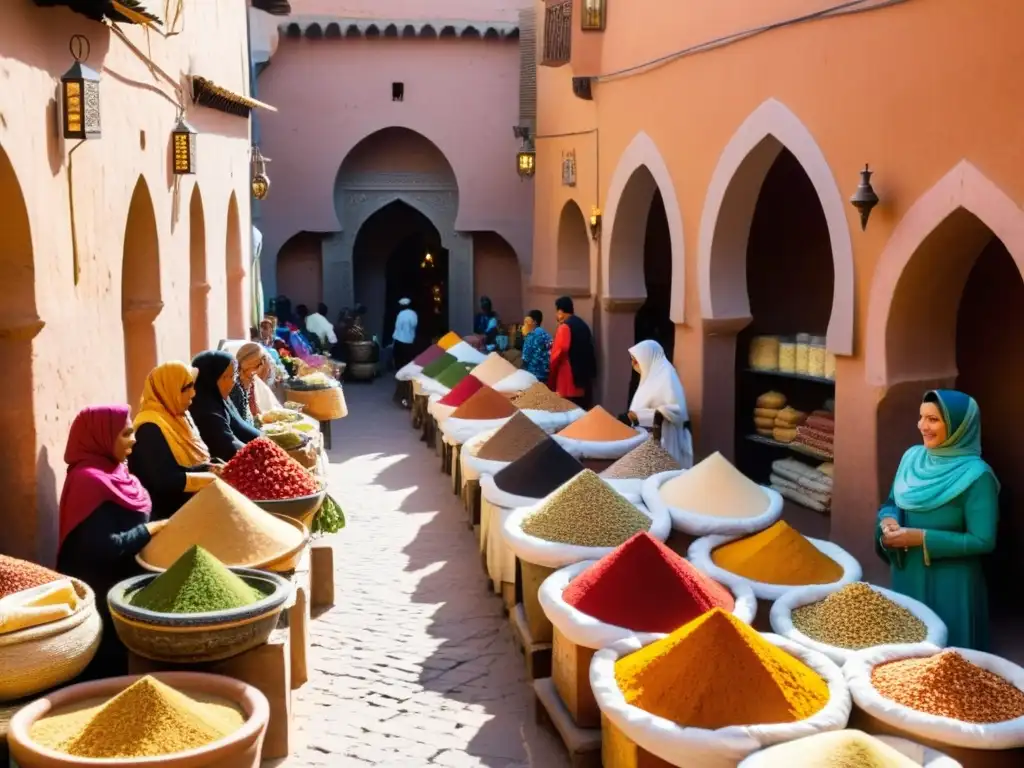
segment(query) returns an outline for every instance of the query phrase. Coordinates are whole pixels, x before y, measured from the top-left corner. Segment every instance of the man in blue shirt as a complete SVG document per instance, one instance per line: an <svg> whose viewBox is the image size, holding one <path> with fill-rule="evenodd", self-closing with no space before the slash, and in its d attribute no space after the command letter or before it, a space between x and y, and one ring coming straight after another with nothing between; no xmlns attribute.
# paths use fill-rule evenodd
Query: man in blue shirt
<svg viewBox="0 0 1024 768"><path fill-rule="evenodd" d="M524 338L522 350L523 368L533 375L541 382L547 382L549 373L550 353L552 345L552 337L541 325L544 317L540 310L534 309L528 312L524 320L523 327Z"/></svg>

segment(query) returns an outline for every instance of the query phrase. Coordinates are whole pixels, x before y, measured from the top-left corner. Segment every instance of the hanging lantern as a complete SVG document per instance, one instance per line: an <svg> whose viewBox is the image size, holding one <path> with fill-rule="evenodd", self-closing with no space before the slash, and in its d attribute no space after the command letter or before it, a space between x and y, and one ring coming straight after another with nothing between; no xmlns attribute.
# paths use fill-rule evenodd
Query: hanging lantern
<svg viewBox="0 0 1024 768"><path fill-rule="evenodd" d="M99 85L100 75L84 63L88 58L91 49L88 39L82 35L73 35L69 43L69 50L76 63L61 77L59 98L62 134L65 139L87 140L101 138L101 122Z"/></svg>
<svg viewBox="0 0 1024 768"><path fill-rule="evenodd" d="M270 181L266 171L266 165L267 159L263 157L258 147L252 147L251 189L253 196L256 200L263 200L268 196L270 185Z"/></svg>
<svg viewBox="0 0 1024 768"><path fill-rule="evenodd" d="M872 210L879 202L879 198L873 189L870 180L873 173L867 163L860 173L861 180L854 194L849 201L859 211L862 230L865 231Z"/></svg>
<svg viewBox="0 0 1024 768"><path fill-rule="evenodd" d="M517 169L518 173L521 178L529 178L534 176L535 168L536 154L531 142L524 141L523 146L517 154Z"/></svg>
<svg viewBox="0 0 1024 768"><path fill-rule="evenodd" d="M598 240L600 236L602 220L602 211L596 206L592 206L591 213L589 219L590 234L593 240Z"/></svg>
<svg viewBox="0 0 1024 768"><path fill-rule="evenodd" d="M173 172L177 175L188 175L196 173L196 154L197 132L182 116L178 122L172 133L173 161Z"/></svg>
<svg viewBox="0 0 1024 768"><path fill-rule="evenodd" d="M606 0L582 0L582 6L581 29L584 31L604 31L606 22Z"/></svg>

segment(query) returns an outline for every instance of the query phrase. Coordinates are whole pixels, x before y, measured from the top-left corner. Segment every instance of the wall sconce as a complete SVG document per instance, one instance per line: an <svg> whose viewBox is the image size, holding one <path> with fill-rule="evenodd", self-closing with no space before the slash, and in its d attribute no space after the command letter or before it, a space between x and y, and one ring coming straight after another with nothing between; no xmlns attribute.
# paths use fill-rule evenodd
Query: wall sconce
<svg viewBox="0 0 1024 768"><path fill-rule="evenodd" d="M582 0L581 29L584 31L604 31L606 22L606 0Z"/></svg>
<svg viewBox="0 0 1024 768"><path fill-rule="evenodd" d="M524 140L523 146L517 154L517 169L519 176L523 179L533 177L535 173L536 154L532 144L529 140Z"/></svg>
<svg viewBox="0 0 1024 768"><path fill-rule="evenodd" d="M865 231L871 212L879 202L879 198L873 189L870 180L873 173L867 163L860 173L861 180L850 202L859 212L862 230Z"/></svg>
<svg viewBox="0 0 1024 768"><path fill-rule="evenodd" d="M251 189L253 197L257 200L263 200L268 196L270 185L270 181L266 171L266 162L271 161L263 156L258 147L253 146L251 150Z"/></svg>
<svg viewBox="0 0 1024 768"><path fill-rule="evenodd" d="M61 130L64 138L83 140L101 138L101 130L100 95L99 91L100 75L84 63L88 59L91 49L88 39L82 35L73 35L69 43L69 50L75 62L60 79L60 92Z"/></svg>
<svg viewBox="0 0 1024 768"><path fill-rule="evenodd" d="M595 241L599 239L601 230L602 218L602 211L596 206L592 206L591 213L589 219L589 226L591 237Z"/></svg>
<svg viewBox="0 0 1024 768"><path fill-rule="evenodd" d="M179 120L172 133L173 161L173 171L175 175L190 175L196 173L196 156L197 132L182 116Z"/></svg>

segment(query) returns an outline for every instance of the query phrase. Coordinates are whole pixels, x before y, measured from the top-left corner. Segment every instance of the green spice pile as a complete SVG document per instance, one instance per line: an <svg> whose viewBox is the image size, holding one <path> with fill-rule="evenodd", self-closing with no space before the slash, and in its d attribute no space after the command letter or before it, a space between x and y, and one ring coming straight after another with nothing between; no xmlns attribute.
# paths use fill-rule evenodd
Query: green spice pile
<svg viewBox="0 0 1024 768"><path fill-rule="evenodd" d="M592 547L617 547L640 531L648 531L652 520L602 480L592 470L583 470L557 490L537 509L522 521L522 530L531 536L553 542Z"/></svg>
<svg viewBox="0 0 1024 768"><path fill-rule="evenodd" d="M230 610L252 605L264 597L263 593L250 586L206 550L198 546L193 546L187 551L167 570L130 598L131 606L162 613L186 614Z"/></svg>
<svg viewBox="0 0 1024 768"><path fill-rule="evenodd" d="M792 622L796 628L813 640L835 647L851 650L857 650L880 645L925 642L928 630L923 622L907 609L884 596L866 583L858 582L844 587L820 601L797 608L792 613Z"/></svg>
<svg viewBox="0 0 1024 768"><path fill-rule="evenodd" d="M346 521L342 507L327 493L320 508L315 515L312 526L312 532L318 534L329 534L337 532L345 527Z"/></svg>
<svg viewBox="0 0 1024 768"><path fill-rule="evenodd" d="M623 456L601 473L602 477L609 479L644 479L658 473L680 469L680 465L661 445L658 441L650 439Z"/></svg>

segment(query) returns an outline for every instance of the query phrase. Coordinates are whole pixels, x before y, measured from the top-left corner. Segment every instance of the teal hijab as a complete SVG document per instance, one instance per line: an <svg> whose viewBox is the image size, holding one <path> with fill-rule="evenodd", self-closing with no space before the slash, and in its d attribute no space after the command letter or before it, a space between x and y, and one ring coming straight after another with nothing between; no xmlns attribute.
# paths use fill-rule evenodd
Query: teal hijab
<svg viewBox="0 0 1024 768"><path fill-rule="evenodd" d="M937 448L929 449L922 445L914 446L905 452L896 474L893 486L894 501L903 510L920 512L935 509L948 503L964 492L979 478L986 473L993 473L989 466L981 457L981 429L980 410L976 401L970 396L956 390L934 390L927 392L922 402L934 402L938 407L947 429L947 439Z"/></svg>

